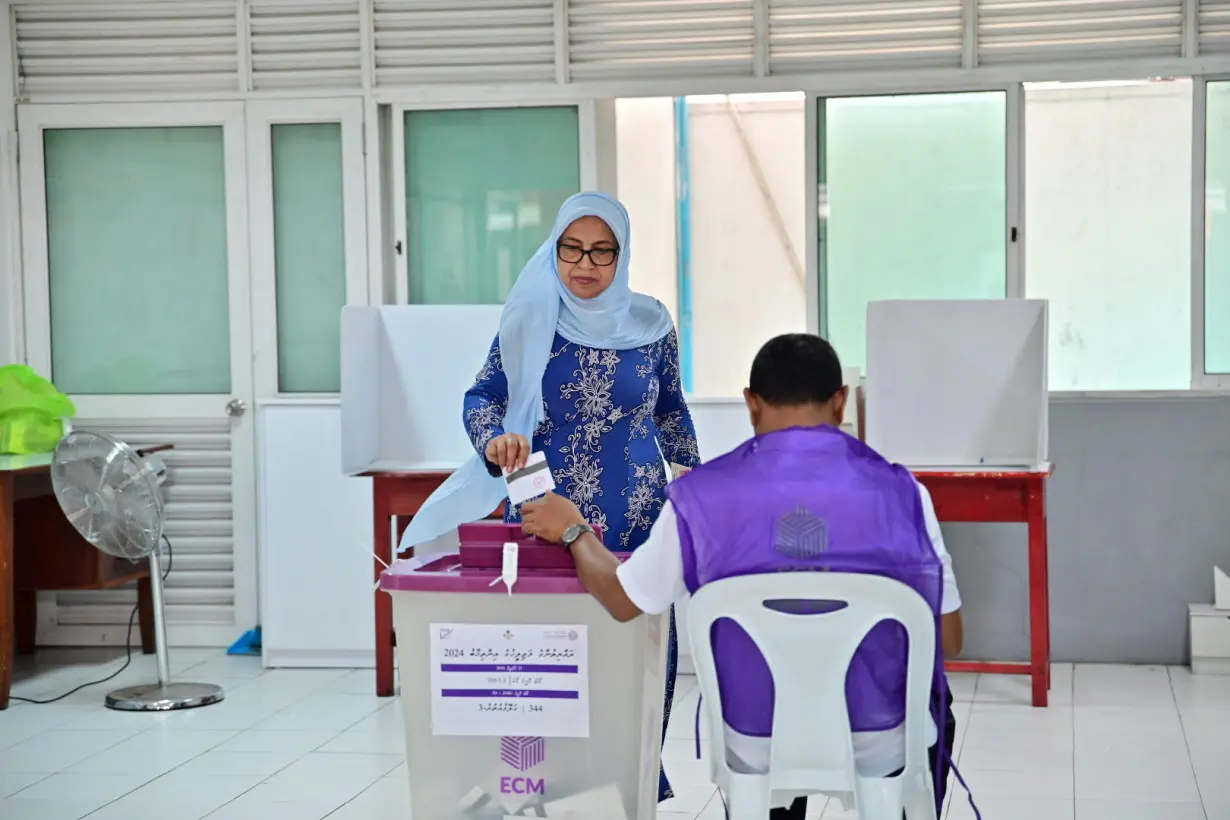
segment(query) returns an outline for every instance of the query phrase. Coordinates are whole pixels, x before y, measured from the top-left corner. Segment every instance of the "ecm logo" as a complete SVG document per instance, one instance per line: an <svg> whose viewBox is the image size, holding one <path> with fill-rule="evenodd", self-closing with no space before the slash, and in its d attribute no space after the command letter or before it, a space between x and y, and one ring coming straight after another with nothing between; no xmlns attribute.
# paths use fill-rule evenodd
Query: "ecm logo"
<svg viewBox="0 0 1230 820"><path fill-rule="evenodd" d="M526 772L543 762L545 758L545 739L540 737L506 737L501 739L501 749L500 756L502 761L519 772ZM502 776L500 780L500 793L505 794L520 795L545 794L544 779L521 776Z"/></svg>

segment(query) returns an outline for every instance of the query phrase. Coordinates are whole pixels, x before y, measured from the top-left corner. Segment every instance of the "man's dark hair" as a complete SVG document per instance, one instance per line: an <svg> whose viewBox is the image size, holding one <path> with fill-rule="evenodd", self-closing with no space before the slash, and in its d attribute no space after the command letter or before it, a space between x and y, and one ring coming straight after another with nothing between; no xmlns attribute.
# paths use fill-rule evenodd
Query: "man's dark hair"
<svg viewBox="0 0 1230 820"><path fill-rule="evenodd" d="M749 390L771 406L798 406L824 403L833 397L843 386L842 366L835 350L825 339L813 334L796 333L778 336L767 342L756 355L751 369Z"/></svg>

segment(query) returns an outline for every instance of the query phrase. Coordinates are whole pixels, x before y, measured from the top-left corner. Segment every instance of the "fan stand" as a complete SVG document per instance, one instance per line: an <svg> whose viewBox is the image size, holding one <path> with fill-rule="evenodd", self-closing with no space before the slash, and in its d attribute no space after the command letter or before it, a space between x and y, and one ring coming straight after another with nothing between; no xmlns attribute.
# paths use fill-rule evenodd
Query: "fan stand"
<svg viewBox="0 0 1230 820"><path fill-rule="evenodd" d="M158 683L137 685L116 690L106 696L105 704L109 708L122 711L170 711L194 708L218 703L224 699L223 689L213 684L171 682L164 618L163 581L159 550L156 546L149 554L151 592L158 677Z"/></svg>

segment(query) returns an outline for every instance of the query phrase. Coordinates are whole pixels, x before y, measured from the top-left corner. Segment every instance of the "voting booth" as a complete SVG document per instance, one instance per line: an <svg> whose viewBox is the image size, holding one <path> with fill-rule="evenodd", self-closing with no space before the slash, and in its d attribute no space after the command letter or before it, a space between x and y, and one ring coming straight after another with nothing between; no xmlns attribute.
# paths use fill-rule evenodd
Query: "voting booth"
<svg viewBox="0 0 1230 820"><path fill-rule="evenodd" d="M417 820L504 820L511 817L543 817L555 820L652 820L656 817L667 629L666 616L642 617L621 625L579 583L568 550L515 534L516 528L493 522L462 527L460 552L400 561L382 575L381 589L393 599L413 818ZM520 537L517 577L510 590L504 585L499 541Z"/></svg>
<svg viewBox="0 0 1230 820"><path fill-rule="evenodd" d="M343 308L341 326L342 360L341 364L342 470L347 475L400 471L453 471L474 453L462 423L462 403L498 332L501 306L348 306Z"/></svg>
<svg viewBox="0 0 1230 820"><path fill-rule="evenodd" d="M1048 467L1049 396L1047 379L1048 303L1044 300L894 300L869 303L867 318L866 442L888 459L915 469L1045 471Z"/></svg>

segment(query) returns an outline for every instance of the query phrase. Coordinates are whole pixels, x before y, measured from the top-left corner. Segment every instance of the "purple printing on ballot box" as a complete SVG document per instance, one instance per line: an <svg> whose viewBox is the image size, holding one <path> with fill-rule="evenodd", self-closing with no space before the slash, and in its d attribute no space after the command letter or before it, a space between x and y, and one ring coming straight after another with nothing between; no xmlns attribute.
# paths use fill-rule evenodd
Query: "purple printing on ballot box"
<svg viewBox="0 0 1230 820"><path fill-rule="evenodd" d="M503 737L501 741L501 760L518 771L524 772L543 762L545 758L545 739L541 737Z"/></svg>

